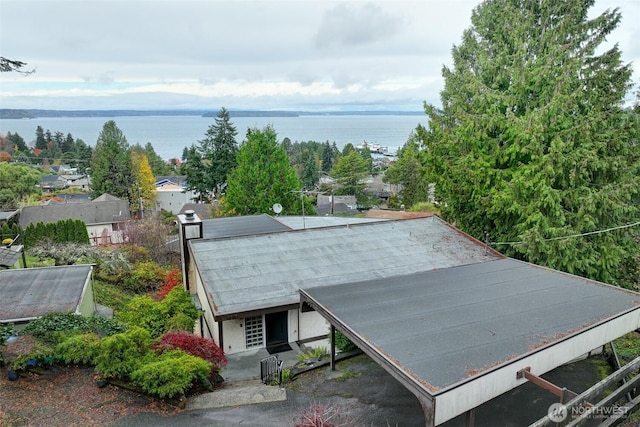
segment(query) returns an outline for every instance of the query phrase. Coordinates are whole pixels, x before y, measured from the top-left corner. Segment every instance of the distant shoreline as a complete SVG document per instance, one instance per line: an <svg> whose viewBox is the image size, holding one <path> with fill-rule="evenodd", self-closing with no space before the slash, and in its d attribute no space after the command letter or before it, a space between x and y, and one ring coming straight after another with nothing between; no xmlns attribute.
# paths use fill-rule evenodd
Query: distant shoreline
<svg viewBox="0 0 640 427"><path fill-rule="evenodd" d="M187 116L216 117L219 111L201 110L57 110L35 109L0 109L0 119L30 119L45 118L96 117L103 117L107 118L131 116L137 117L152 116ZM415 115L424 115L424 111L320 111L316 112L306 111L264 110L228 110L230 117L288 117L311 116L353 116L400 115L404 116Z"/></svg>

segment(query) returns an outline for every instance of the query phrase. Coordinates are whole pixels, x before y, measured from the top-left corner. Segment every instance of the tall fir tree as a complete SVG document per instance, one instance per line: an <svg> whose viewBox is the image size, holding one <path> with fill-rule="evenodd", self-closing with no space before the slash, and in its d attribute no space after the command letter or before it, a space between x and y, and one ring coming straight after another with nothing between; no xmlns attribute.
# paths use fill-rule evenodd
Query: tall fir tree
<svg viewBox="0 0 640 427"><path fill-rule="evenodd" d="M205 135L205 139L200 142L200 148L205 166L206 172L204 177L206 181L206 185L209 187L215 198L219 198L227 184L228 173L235 168L237 163L236 157L238 150L238 144L236 140L237 131L230 119L230 113L223 107L216 116L214 124L209 127Z"/></svg>
<svg viewBox="0 0 640 427"><path fill-rule="evenodd" d="M104 124L103 128L98 138L93 152L91 164L91 194L93 199L105 193L107 193L122 199L129 199L129 190L133 180L130 150L125 136L112 119Z"/></svg>
<svg viewBox="0 0 640 427"><path fill-rule="evenodd" d="M291 165L285 150L277 141L277 134L271 126L267 126L263 130L253 129L248 130L246 140L240 147L237 158L237 167L229 173L227 192L223 199L223 204L227 212L239 215L269 213L274 203L279 203L283 208L282 215L299 214L302 210L299 193L302 188L295 170Z"/></svg>
<svg viewBox="0 0 640 427"><path fill-rule="evenodd" d="M445 217L470 234L485 240L485 232L494 243L513 242L495 247L510 256L606 282L629 286L633 282L634 258L638 253L638 241L632 237L633 228L622 228L614 231L568 238L637 222L640 185L637 122L622 106L631 85L631 65L622 63L618 45L604 46L603 42L619 24L621 17L619 10L608 10L590 20L588 13L595 0L544 1L540 0L490 0L480 4L472 13L471 27L464 32L461 44L452 48L453 66L442 68L445 85L441 95L441 107L425 104L430 129L424 133L428 175L436 182Z"/></svg>

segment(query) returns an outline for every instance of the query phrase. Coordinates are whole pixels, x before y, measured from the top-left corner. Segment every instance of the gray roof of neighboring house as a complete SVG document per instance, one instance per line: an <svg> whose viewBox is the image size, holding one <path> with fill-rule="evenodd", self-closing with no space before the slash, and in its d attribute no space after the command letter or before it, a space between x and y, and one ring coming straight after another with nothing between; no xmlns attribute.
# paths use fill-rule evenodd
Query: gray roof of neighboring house
<svg viewBox="0 0 640 427"><path fill-rule="evenodd" d="M451 387L467 381L499 365L511 363L531 351L548 345L628 310L638 308L640 294L512 259L502 259L492 261L381 279L316 288L303 287L302 291L328 310L354 333L406 371L411 372L431 385L433 394L438 394Z"/></svg>
<svg viewBox="0 0 640 427"><path fill-rule="evenodd" d="M122 200L117 197L107 193L105 193L92 200L94 202L116 201L118 201Z"/></svg>
<svg viewBox="0 0 640 427"><path fill-rule="evenodd" d="M19 210L14 210L10 211L0 211L0 222L8 221L10 219L15 216L19 213Z"/></svg>
<svg viewBox="0 0 640 427"><path fill-rule="evenodd" d="M19 223L23 228L30 224L39 222L48 223L70 218L82 220L88 225L114 223L126 221L130 219L129 203L125 200L116 199L111 201L84 203L78 203L47 205L33 206L27 206L22 208Z"/></svg>
<svg viewBox="0 0 640 427"><path fill-rule="evenodd" d="M280 232L290 230L290 228L266 214L259 215L215 218L208 220L203 220L203 239L214 239L241 236Z"/></svg>
<svg viewBox="0 0 640 427"><path fill-rule="evenodd" d="M51 312L76 312L84 294L85 286L88 282L92 271L92 265L76 265L74 266L66 266L35 268L0 270L0 321L35 318Z"/></svg>
<svg viewBox="0 0 640 427"><path fill-rule="evenodd" d="M218 205L218 201L216 199L212 204L198 203L185 203L178 213L179 214L184 214L188 210L193 210L196 215L201 219L212 219L212 213Z"/></svg>
<svg viewBox="0 0 640 427"><path fill-rule="evenodd" d="M4 246L0 246L0 267L4 267L9 268L16 264L20 257L21 257L23 248L22 245L16 245L9 248Z"/></svg>
<svg viewBox="0 0 640 427"><path fill-rule="evenodd" d="M401 275L497 259L500 255L434 216L428 218L380 221L336 227L318 228L214 240L190 240L189 246L203 282L215 308L214 316L232 318L251 311L298 304L299 300L298 289Z"/></svg>

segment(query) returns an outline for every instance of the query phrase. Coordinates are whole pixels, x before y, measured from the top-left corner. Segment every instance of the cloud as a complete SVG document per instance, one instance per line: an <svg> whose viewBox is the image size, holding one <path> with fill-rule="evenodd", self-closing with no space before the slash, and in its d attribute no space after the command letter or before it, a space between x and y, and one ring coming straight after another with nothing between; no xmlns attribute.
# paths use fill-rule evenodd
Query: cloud
<svg viewBox="0 0 640 427"><path fill-rule="evenodd" d="M315 36L314 44L318 49L323 50L335 47L363 47L387 40L397 34L402 27L403 19L399 16L385 11L377 4L369 3L341 3L324 12L321 24Z"/></svg>

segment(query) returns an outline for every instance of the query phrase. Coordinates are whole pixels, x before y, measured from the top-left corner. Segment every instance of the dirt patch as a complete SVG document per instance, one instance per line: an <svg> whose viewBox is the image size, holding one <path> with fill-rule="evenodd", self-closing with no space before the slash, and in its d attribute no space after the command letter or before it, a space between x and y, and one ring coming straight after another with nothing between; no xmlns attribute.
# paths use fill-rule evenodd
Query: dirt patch
<svg viewBox="0 0 640 427"><path fill-rule="evenodd" d="M93 376L93 368L65 367L54 366L47 369L42 374L30 373L24 375L15 381L8 381L5 369L0 376L0 426L102 426L110 424L123 417L133 415L139 412L149 412L169 416L180 412L179 408L157 399L108 385L102 388L96 386Z"/></svg>

